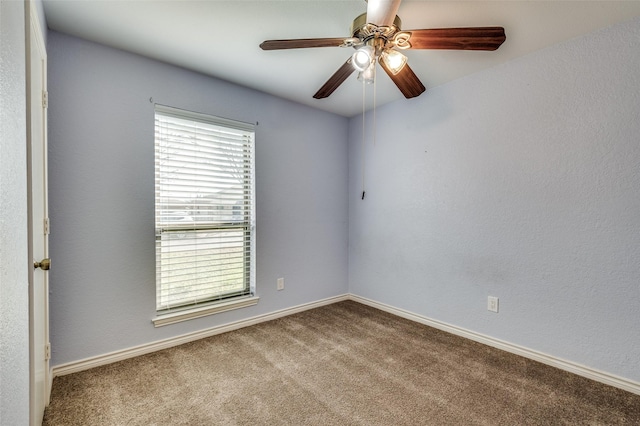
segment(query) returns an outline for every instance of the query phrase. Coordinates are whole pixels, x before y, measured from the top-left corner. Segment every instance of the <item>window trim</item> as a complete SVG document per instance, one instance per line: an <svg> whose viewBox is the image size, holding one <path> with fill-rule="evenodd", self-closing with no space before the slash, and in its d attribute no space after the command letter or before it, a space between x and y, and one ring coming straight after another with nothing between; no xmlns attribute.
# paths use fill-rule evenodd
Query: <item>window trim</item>
<svg viewBox="0 0 640 426"><path fill-rule="evenodd" d="M248 281L249 294L235 295L207 301L200 304L179 306L160 310L156 308L156 316L151 320L155 327L159 327L232 310L252 306L258 304L259 298L256 294L256 274L255 269L256 265L255 200L255 125L247 123L196 112L180 109L159 104L154 104L154 117L159 114L182 119L191 120L253 133L252 163L250 176L252 192L251 198L252 214L248 222L243 225L251 236L249 259L250 263ZM156 287L156 292L158 283L154 280Z"/></svg>
<svg viewBox="0 0 640 426"><path fill-rule="evenodd" d="M152 321L155 328L159 327L206 316L228 311L256 305L260 297L253 295L224 300L223 302L211 303L195 307L185 308L180 311L174 311L157 315Z"/></svg>

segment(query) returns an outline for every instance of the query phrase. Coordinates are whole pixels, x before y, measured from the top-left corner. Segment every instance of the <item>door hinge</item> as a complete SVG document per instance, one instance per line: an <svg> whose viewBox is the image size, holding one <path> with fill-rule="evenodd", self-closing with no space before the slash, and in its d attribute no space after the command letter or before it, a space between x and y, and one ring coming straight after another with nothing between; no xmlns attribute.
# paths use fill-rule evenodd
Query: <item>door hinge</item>
<svg viewBox="0 0 640 426"><path fill-rule="evenodd" d="M45 360L47 360L47 361L51 359L51 344L49 343L48 342L45 346Z"/></svg>
<svg viewBox="0 0 640 426"><path fill-rule="evenodd" d="M49 218L44 218L44 224L43 228L44 232L44 235L49 235L50 233L50 222Z"/></svg>
<svg viewBox="0 0 640 426"><path fill-rule="evenodd" d="M48 91L43 91L42 94L42 104L43 108L48 108Z"/></svg>

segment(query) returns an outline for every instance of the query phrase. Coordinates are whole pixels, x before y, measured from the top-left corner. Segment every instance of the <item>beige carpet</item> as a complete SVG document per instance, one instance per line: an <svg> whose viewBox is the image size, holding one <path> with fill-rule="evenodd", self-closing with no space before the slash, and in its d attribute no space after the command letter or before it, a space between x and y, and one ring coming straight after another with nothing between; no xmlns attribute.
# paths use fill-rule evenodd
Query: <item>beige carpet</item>
<svg viewBox="0 0 640 426"><path fill-rule="evenodd" d="M45 413L45 425L497 425L557 425L640 424L640 396L614 388L394 316L354 302L342 302L136 358L55 379L51 403Z"/></svg>

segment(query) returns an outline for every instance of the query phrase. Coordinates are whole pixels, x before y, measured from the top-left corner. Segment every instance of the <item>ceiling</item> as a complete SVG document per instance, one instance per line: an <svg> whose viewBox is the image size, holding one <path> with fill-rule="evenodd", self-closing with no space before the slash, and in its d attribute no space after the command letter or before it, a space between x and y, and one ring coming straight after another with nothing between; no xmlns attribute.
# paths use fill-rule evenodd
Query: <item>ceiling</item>
<svg viewBox="0 0 640 426"><path fill-rule="evenodd" d="M350 48L322 48L263 51L257 46L266 39L333 37L349 37L351 21L366 10L365 0L281 0L277 1L161 0L43 0L48 28L176 65L291 100L349 117L363 112L363 89L354 72L328 99L316 100L311 97L354 51ZM479 26L504 26L507 41L495 52L415 50L406 51L411 67L428 90L420 96L428 96L430 88L597 29L640 16L640 1L450 1L404 0L398 11L403 30L431 28ZM404 98L387 76L380 72L376 85L376 106ZM366 94L368 108L373 104L373 90L369 87Z"/></svg>

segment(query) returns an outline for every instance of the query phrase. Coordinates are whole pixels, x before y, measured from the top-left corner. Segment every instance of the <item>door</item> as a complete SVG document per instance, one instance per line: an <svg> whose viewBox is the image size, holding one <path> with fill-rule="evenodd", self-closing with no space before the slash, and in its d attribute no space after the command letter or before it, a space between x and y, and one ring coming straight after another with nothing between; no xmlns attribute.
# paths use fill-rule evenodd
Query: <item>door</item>
<svg viewBox="0 0 640 426"><path fill-rule="evenodd" d="M47 103L46 80L46 52L40 25L33 2L26 2L30 25L27 31L27 92L28 172L30 245L29 250L33 266L29 275L30 343L30 425L41 425L45 407L48 403L50 389L49 380L49 362L50 354L48 316L48 271L49 267L48 238L49 231L47 193L47 124L46 109Z"/></svg>

